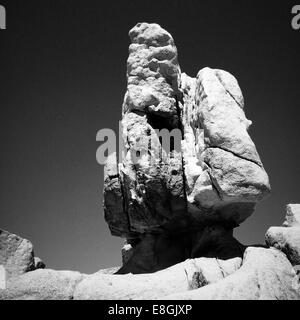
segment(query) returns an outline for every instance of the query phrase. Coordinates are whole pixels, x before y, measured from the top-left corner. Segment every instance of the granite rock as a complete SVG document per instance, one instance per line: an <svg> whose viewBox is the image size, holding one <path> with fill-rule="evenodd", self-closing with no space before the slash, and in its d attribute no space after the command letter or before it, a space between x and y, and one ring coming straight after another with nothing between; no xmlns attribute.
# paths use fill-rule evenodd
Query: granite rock
<svg viewBox="0 0 300 320"><path fill-rule="evenodd" d="M133 300L154 299L165 296L172 293L183 292L209 284L223 279L238 270L241 264L241 259L237 258L225 261L214 259L200 258L198 259L188 260L182 263L178 264L166 269L155 273L135 275L131 274L127 275L112 275L96 274L85 277L78 285L75 290L74 295L74 300Z"/></svg>
<svg viewBox="0 0 300 320"><path fill-rule="evenodd" d="M31 242L7 231L1 230L0 228L0 265L3 265L6 270L7 278L11 278L35 269L35 265L34 256L33 246Z"/></svg>
<svg viewBox="0 0 300 320"><path fill-rule="evenodd" d="M249 217L253 212L257 203L269 194L270 188L268 177L254 144L248 133L251 122L245 115L243 94L234 76L220 69L202 68L195 79L181 72L178 60L177 48L171 35L157 24L139 23L128 32L131 41L127 66L127 90L123 101L121 133L123 145L118 157L113 153L107 160L104 189L105 218L113 235L129 239L133 239L142 244L132 248L133 256L142 257L143 268L138 270L136 262L125 270L134 272L156 271L163 266L167 267L191 257L192 248L199 247L199 243L189 243L201 239L200 233L214 226L223 226L231 236L231 249L235 241L232 235L232 230ZM159 252L152 248L157 238L162 239L180 237L188 238L181 253L174 251L173 256L161 263L157 263ZM151 249L149 255L133 253L143 246ZM210 252L219 253L222 257L228 254L220 252L220 246ZM213 245L220 244L221 240L216 240Z"/></svg>
<svg viewBox="0 0 300 320"><path fill-rule="evenodd" d="M0 300L73 300L73 293L77 284L82 280L84 276L78 272L70 271L57 271L49 269L38 269L10 279L7 282L6 290L0 290Z"/></svg>
<svg viewBox="0 0 300 320"><path fill-rule="evenodd" d="M265 236L266 242L269 246L274 247L284 252L287 256L290 261L293 265L300 265L300 204L288 204L286 208L286 215L285 220L282 227L273 227L269 228Z"/></svg>
<svg viewBox="0 0 300 320"><path fill-rule="evenodd" d="M298 278L294 269L283 253L276 249L270 249L250 247L246 250L241 268L223 280L192 291L169 295L163 298L167 300L300 300L300 287L298 284Z"/></svg>

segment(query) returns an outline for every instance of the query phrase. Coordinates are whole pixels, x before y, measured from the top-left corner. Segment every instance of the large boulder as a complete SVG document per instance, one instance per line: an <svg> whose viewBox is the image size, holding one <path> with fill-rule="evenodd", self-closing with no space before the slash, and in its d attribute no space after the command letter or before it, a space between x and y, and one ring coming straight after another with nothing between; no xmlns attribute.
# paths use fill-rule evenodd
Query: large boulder
<svg viewBox="0 0 300 320"><path fill-rule="evenodd" d="M288 204L286 207L286 212L285 221L283 222L283 226L288 227L300 227L300 204Z"/></svg>
<svg viewBox="0 0 300 320"><path fill-rule="evenodd" d="M300 287L296 273L292 266L283 253L276 249L271 249L248 247L245 253L243 263L241 268L223 280L203 287L195 290L166 296L164 299L169 300L300 300Z"/></svg>
<svg viewBox="0 0 300 320"><path fill-rule="evenodd" d="M183 153L187 185L187 197L190 210L197 219L203 219L204 213L210 212L209 217L215 216L216 219L227 220L239 224L252 214L255 204L267 195L270 189L268 177L264 169L254 144L248 133L248 129L251 123L246 117L244 111L244 101L242 93L237 81L231 74L222 70L206 68L199 71L196 80L183 74L182 89L184 93L183 104L183 126L184 130Z"/></svg>
<svg viewBox="0 0 300 320"><path fill-rule="evenodd" d="M159 238L162 233L168 238L187 238L185 253L168 261L177 263L191 257L192 248L200 245L191 242L199 240L199 232L205 233L207 228L215 225L224 227L228 234L253 213L256 203L265 197L270 191L269 180L253 142L247 132L251 122L245 117L243 95L236 78L224 70L205 68L200 71L195 79L181 72L178 61L177 50L172 36L157 24L139 23L129 33L131 42L127 64L127 88L122 109L122 121L121 132L123 144L118 158L116 154L110 154L105 168L104 203L105 218L113 235L123 237L137 244L144 241L143 246L149 247L149 239ZM157 265L153 262L158 257L154 249L152 264L148 256L142 265L153 265L152 271L157 271ZM137 247L133 245L128 263L134 258ZM128 266L126 271L133 272Z"/></svg>
<svg viewBox="0 0 300 320"><path fill-rule="evenodd" d="M0 265L3 265L6 271L6 277L9 278L22 274L35 269L35 265L34 256L33 246L31 242L7 231L1 230L0 228Z"/></svg>
<svg viewBox="0 0 300 320"><path fill-rule="evenodd" d="M286 210L286 215L285 220L282 227L273 227L269 228L265 236L266 242L269 246L274 247L282 251L286 254L290 261L294 265L300 265L300 204L288 204Z"/></svg>

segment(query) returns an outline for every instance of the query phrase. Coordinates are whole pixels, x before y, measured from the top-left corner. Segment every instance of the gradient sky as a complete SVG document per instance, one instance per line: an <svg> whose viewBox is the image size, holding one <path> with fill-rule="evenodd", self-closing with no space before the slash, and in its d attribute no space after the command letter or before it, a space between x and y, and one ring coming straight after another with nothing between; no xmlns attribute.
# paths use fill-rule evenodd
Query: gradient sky
<svg viewBox="0 0 300 320"><path fill-rule="evenodd" d="M0 0L7 10L7 31L0 30L0 94L1 176L0 227L29 239L33 242L36 255L42 258L49 268L77 270L88 273L107 267L120 265L122 240L111 236L104 220L102 207L103 167L97 164L95 156L98 145L95 138L97 131L102 128L111 128L117 131L123 97L126 89L126 63L129 42L128 31L138 22L157 22L172 34L178 49L181 69L191 76L195 76L200 68L207 66L227 70L237 77L245 98L246 116L254 122L250 132L271 180L272 192L270 197L259 204L254 215L238 228L234 234L244 244L263 243L265 233L269 226L282 224L285 212L285 204L300 202L299 185L300 179L299 114L300 31L291 29L291 9L294 3L287 1L212 1L180 1L172 0L150 1L108 1L104 6L103 1L45 0Z"/></svg>

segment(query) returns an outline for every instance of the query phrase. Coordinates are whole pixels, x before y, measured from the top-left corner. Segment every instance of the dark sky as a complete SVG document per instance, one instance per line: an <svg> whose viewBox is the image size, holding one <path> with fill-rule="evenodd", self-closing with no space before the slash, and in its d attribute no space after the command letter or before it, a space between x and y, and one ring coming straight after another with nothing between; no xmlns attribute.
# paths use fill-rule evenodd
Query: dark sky
<svg viewBox="0 0 300 320"><path fill-rule="evenodd" d="M95 138L98 130L104 128L117 129L121 113L121 106L126 87L126 61L128 53L128 30L138 22L157 22L174 36L178 50L181 69L193 77L205 66L227 70L236 76L244 93L247 117L254 122L250 132L271 180L272 195L257 206L256 213L234 232L238 239L246 244L263 242L265 232L269 226L282 224L285 204L300 202L299 185L300 178L299 117L300 30L296 31L291 28L291 9L294 3L287 1L217 1L209 0L111 1L37 0L0 0L7 10L7 31L0 30L0 96L1 174L0 227L29 239L34 243L36 255L44 260L50 269L71 269L91 273L105 267L120 265L120 251L122 240L111 236L104 221L102 208L103 168L97 164L95 156L98 145Z"/></svg>

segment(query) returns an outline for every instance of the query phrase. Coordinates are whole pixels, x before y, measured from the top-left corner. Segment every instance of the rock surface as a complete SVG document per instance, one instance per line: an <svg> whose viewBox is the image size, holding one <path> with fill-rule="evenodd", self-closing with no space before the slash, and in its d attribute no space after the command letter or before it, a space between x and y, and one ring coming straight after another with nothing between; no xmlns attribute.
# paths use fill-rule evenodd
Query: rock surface
<svg viewBox="0 0 300 320"><path fill-rule="evenodd" d="M187 194L190 210L197 216L203 215L204 208L209 210L210 215L218 215L221 220L232 220L238 224L244 221L253 211L254 205L269 192L269 185L268 178L255 147L247 131L251 123L246 117L244 111L244 101L242 93L237 81L231 74L222 70L205 68L199 71L196 80L184 75L182 83L184 95L183 108L184 119L183 124L185 135L183 143L184 147L183 157L185 161L187 179Z"/></svg>
<svg viewBox="0 0 300 320"><path fill-rule="evenodd" d="M129 258L124 263L121 269L116 274L135 273L133 274L155 272L169 267L190 258L205 257L214 258L214 257L225 260L237 257L243 258L245 247L232 237L232 231L228 230L221 226L214 225L199 231L198 233L194 232L190 234L180 234L172 235L164 233L153 234L147 233L141 237L140 242L133 244Z"/></svg>
<svg viewBox="0 0 300 320"><path fill-rule="evenodd" d="M204 68L193 78L181 72L175 44L171 35L157 24L139 23L129 33L131 42L127 64L127 88L122 109L122 123L121 132L123 144L120 154L112 153L107 160L104 177L104 208L105 218L112 234L126 239L122 252L122 267L103 269L91 275L87 275L72 271L57 271L46 269L41 259L34 257L32 245L29 241L0 229L0 264L6 268L8 275L5 289L0 289L0 300L86 300L107 300L148 299L185 300L248 299L300 300L299 268L300 260L300 205L290 204L282 227L271 227L266 234L266 242L271 248L243 246L233 236L233 229L248 218L253 212L256 204L270 192L269 180L255 146L248 133L251 122L245 115L243 94L234 76L224 70Z"/></svg>
<svg viewBox="0 0 300 320"><path fill-rule="evenodd" d="M122 254L122 265L125 265L131 257L133 253L133 246L127 241L125 241L124 245L121 252Z"/></svg>
<svg viewBox="0 0 300 320"><path fill-rule="evenodd" d="M47 269L37 270L9 279L5 290L0 290L0 300L71 300L75 299L80 300L139 299L152 299L173 293L191 290L223 279L237 270L241 264L241 259L237 258L225 261L221 260L205 258L189 260L156 273L137 275L128 275L124 276L111 274L117 269L113 268L101 270L91 275L85 275L78 272L70 271L58 271Z"/></svg>
<svg viewBox="0 0 300 320"><path fill-rule="evenodd" d="M182 292L194 289L221 280L236 271L241 265L241 258L224 261L215 259L199 258L200 259L189 260L166 269L155 273L136 275L131 274L127 275L112 275L96 274L88 276L81 281L74 291L74 299L85 300L128 300L136 299L140 300L147 299L153 299L173 293Z"/></svg>
<svg viewBox="0 0 300 320"><path fill-rule="evenodd" d="M282 227L271 227L267 232L265 238L266 238L266 242L269 246L274 247L284 252L287 256L290 261L293 265L300 265L300 204L288 204L286 210L286 215L285 220Z"/></svg>
<svg viewBox="0 0 300 320"><path fill-rule="evenodd" d="M300 286L297 285L298 280L295 271L283 253L275 249L269 249L249 247L245 253L242 267L234 273L223 280L192 291L167 296L163 299L170 300L243 300L300 300Z"/></svg>
<svg viewBox="0 0 300 320"><path fill-rule="evenodd" d="M101 269L97 272L94 274L114 274L121 268L119 267L109 267L111 268Z"/></svg>
<svg viewBox="0 0 300 320"><path fill-rule="evenodd" d="M246 117L244 111L244 99L237 81L231 74L223 70L206 68L200 70L196 78L192 78L181 72L178 61L177 50L172 36L157 24L139 23L129 33L131 42L127 64L127 88L122 109L122 126L121 131L123 143L122 151L119 155L111 154L107 162L104 189L105 217L112 234L139 243L146 240L145 247L149 247L158 233L172 238L176 235L186 237L194 233L193 238L197 240L199 232L205 233L206 228L215 225L225 227L229 233L253 213L256 203L265 197L270 191L269 181L254 144L247 131L251 123ZM193 247L199 244L189 242L179 260L175 256L170 262L179 262L189 258ZM149 254L140 271L150 261ZM138 272L136 265L134 269L126 268L130 272ZM153 262L153 272L158 269ZM132 246L132 253L139 249ZM125 259L128 264L134 255L129 259ZM157 254L152 255L154 260Z"/></svg>
<svg viewBox="0 0 300 320"><path fill-rule="evenodd" d="M34 257L33 246L31 242L16 235L0 229L0 265L3 265L6 270L7 278L10 278L24 273L35 269L35 264Z"/></svg>
<svg viewBox="0 0 300 320"><path fill-rule="evenodd" d="M300 204L288 204L286 208L286 215L285 220L283 224L283 226L288 227L300 227Z"/></svg>
<svg viewBox="0 0 300 320"><path fill-rule="evenodd" d="M35 270L36 269L45 269L46 267L45 263L38 257L34 257Z"/></svg>
<svg viewBox="0 0 300 320"><path fill-rule="evenodd" d="M73 299L73 293L77 284L81 281L84 276L78 272L68 271L56 271L48 269L39 269L8 280L6 290L0 290L0 300L69 300Z"/></svg>
<svg viewBox="0 0 300 320"><path fill-rule="evenodd" d="M158 272L146 274L132 275L119 275L111 274L115 268L105 269L91 275L86 275L71 271L56 271L48 269L40 269L9 279L5 290L0 290L0 300L123 300L134 299L141 300L145 299L188 300L194 299L199 300L238 300L242 299L253 300L263 299L286 300L300 300L300 284L296 272L284 254L275 248L247 247L243 259L237 258L226 260L221 260L214 258L203 258L191 259Z"/></svg>

